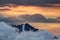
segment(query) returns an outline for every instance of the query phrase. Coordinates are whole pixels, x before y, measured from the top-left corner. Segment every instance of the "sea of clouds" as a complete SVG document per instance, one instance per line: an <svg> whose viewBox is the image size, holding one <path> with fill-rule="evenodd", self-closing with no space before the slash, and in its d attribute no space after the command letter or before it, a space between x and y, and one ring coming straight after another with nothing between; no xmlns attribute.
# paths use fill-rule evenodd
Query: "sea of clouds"
<svg viewBox="0 0 60 40"><path fill-rule="evenodd" d="M9 25L3 22L0 22L0 40L60 40L60 36L58 35L57 37L59 38L57 39L52 38L55 36L50 33L44 30L40 30L36 32L32 32L32 31L27 32L25 31L20 33L16 32L16 28L13 28Z"/></svg>

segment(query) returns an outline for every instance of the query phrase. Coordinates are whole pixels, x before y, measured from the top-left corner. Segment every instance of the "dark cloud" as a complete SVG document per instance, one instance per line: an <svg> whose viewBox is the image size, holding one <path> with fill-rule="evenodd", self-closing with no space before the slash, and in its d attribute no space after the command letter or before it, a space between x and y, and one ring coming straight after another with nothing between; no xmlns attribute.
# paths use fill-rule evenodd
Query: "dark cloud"
<svg viewBox="0 0 60 40"><path fill-rule="evenodd" d="M14 17L6 17L2 15L0 15L0 22L3 21L9 24L18 24L24 22L26 21L24 19L24 21L21 19Z"/></svg>
<svg viewBox="0 0 60 40"><path fill-rule="evenodd" d="M60 0L0 0L0 5L10 4L23 5L28 5L41 6L52 6L48 4L60 4Z"/></svg>
<svg viewBox="0 0 60 40"><path fill-rule="evenodd" d="M0 9L0 11L9 11L11 9Z"/></svg>
<svg viewBox="0 0 60 40"><path fill-rule="evenodd" d="M6 16L0 15L0 22L3 21L7 23L12 24L16 23L16 19L15 18L7 17L8 18L4 17ZM18 22L18 21L17 20L17 22Z"/></svg>

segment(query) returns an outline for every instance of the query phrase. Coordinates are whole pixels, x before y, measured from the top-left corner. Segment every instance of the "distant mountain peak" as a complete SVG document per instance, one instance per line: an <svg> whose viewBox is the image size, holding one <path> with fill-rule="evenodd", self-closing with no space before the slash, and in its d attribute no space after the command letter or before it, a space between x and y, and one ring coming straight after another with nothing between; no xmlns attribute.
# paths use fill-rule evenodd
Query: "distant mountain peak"
<svg viewBox="0 0 60 40"><path fill-rule="evenodd" d="M34 27L27 23L19 25L11 25L14 26L14 27L19 29L19 32L23 32L23 30L26 31L33 31L34 32L40 30L35 28Z"/></svg>

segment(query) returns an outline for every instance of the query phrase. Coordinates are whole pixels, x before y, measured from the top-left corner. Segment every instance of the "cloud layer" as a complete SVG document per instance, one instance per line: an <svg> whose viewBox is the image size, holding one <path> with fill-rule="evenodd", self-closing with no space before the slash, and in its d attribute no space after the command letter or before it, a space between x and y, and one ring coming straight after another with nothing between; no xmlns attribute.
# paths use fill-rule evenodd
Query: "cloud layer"
<svg viewBox="0 0 60 40"><path fill-rule="evenodd" d="M0 40L46 40L44 39L49 40L47 39L51 40L52 40L52 39L54 36L48 32L43 30L39 30L38 32L34 32L28 31L30 32L25 32L25 31L21 33L15 32L15 28L13 28L7 24L3 22L1 22L0 25Z"/></svg>
<svg viewBox="0 0 60 40"><path fill-rule="evenodd" d="M0 5L10 4L23 5L29 5L42 6L52 6L48 4L60 4L60 0L0 0Z"/></svg>
<svg viewBox="0 0 60 40"><path fill-rule="evenodd" d="M55 36L48 32L44 30L40 30L36 32L29 31L27 32L25 31L20 33L16 32L15 33L16 29L14 28L13 28L9 25L4 22L0 22L0 40L60 40L60 35ZM57 38L56 39L56 37L57 37Z"/></svg>

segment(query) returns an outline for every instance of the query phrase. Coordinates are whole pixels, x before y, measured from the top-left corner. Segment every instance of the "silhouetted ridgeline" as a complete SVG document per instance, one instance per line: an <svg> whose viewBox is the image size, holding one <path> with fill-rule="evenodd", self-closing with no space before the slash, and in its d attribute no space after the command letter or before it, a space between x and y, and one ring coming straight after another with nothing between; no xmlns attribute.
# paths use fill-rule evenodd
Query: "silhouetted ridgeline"
<svg viewBox="0 0 60 40"><path fill-rule="evenodd" d="M18 18L10 17L5 18L4 16L0 16L0 21L3 21L10 24L16 24L20 23L28 21L26 22L34 22L47 23L60 23L60 17L54 18L47 18L41 14L36 14L32 15L26 14L24 15L20 15Z"/></svg>
<svg viewBox="0 0 60 40"><path fill-rule="evenodd" d="M53 23L60 23L60 19L58 18L54 19L56 18L48 18L48 21L46 22L50 23L48 22Z"/></svg>
<svg viewBox="0 0 60 40"><path fill-rule="evenodd" d="M18 17L25 20L23 21L34 22L38 22L49 23L60 23L60 17L54 18L47 18L41 14L36 14L32 15L26 14L27 15L22 15Z"/></svg>
<svg viewBox="0 0 60 40"><path fill-rule="evenodd" d="M18 17L21 19L23 19L23 21L34 22L46 22L47 20L45 16L44 18L44 16L40 14L36 14L32 15L26 14L27 15L22 15Z"/></svg>

